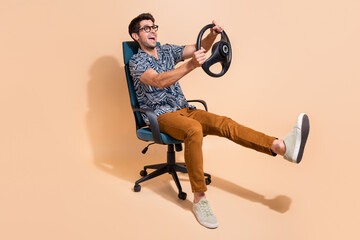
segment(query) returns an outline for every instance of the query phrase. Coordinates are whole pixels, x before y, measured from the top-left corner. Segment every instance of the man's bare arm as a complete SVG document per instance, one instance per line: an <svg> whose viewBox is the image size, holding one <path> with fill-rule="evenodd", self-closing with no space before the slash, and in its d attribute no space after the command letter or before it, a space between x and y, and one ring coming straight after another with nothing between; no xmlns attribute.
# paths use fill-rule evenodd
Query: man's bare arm
<svg viewBox="0 0 360 240"><path fill-rule="evenodd" d="M201 48L200 50L193 53L193 58L189 61L186 62L180 66L172 70L162 73L158 73L153 69L149 69L144 72L140 78L140 81L146 84L162 89L170 86L175 83L179 80L184 76L196 68L201 66L205 62L206 58L205 53L205 49Z"/></svg>

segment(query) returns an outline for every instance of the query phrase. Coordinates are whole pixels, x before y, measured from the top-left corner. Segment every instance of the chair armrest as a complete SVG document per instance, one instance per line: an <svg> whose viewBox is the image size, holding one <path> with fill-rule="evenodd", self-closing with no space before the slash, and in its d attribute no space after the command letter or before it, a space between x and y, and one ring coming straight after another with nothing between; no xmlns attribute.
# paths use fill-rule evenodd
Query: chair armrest
<svg viewBox="0 0 360 240"><path fill-rule="evenodd" d="M207 112L208 110L207 105L205 101L203 100L197 99L199 100L187 100L187 102L197 102L201 103L204 107Z"/></svg>
<svg viewBox="0 0 360 240"><path fill-rule="evenodd" d="M150 127L154 141L155 142L159 144L163 144L161 137L158 123L156 114L155 113L152 109L146 109L136 108L132 108L133 112L139 112L137 111L144 113L148 118L150 123Z"/></svg>

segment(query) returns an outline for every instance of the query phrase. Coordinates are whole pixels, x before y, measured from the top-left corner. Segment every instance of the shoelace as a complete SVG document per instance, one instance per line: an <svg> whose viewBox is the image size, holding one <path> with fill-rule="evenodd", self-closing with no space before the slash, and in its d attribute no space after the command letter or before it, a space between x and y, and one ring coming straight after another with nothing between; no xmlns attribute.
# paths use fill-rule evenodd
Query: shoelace
<svg viewBox="0 0 360 240"><path fill-rule="evenodd" d="M214 215L210 207L207 202L202 202L199 204L200 210L202 214L203 215L207 217L209 216L213 216Z"/></svg>

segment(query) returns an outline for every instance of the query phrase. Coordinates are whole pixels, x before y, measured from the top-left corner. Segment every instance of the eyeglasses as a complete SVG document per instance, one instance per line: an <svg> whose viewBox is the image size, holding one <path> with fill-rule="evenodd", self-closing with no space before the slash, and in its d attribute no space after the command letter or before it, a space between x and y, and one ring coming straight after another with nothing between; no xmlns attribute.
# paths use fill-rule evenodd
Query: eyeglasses
<svg viewBox="0 0 360 240"><path fill-rule="evenodd" d="M140 30L138 31L143 30L147 33L149 33L151 30L152 28L156 33L158 30L159 26L158 25L154 25L152 26L143 26L145 27L138 29Z"/></svg>

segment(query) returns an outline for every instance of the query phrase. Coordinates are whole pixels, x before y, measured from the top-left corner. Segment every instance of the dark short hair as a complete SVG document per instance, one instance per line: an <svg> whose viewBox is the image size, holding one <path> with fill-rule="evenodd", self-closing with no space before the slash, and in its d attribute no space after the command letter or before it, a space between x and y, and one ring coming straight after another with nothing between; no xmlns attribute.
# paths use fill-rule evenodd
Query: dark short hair
<svg viewBox="0 0 360 240"><path fill-rule="evenodd" d="M149 13L142 13L131 21L128 28L129 34L131 37L132 39L132 33L138 33L139 31L140 26L140 22L143 20L151 20L154 24L155 22L155 20L153 16Z"/></svg>

